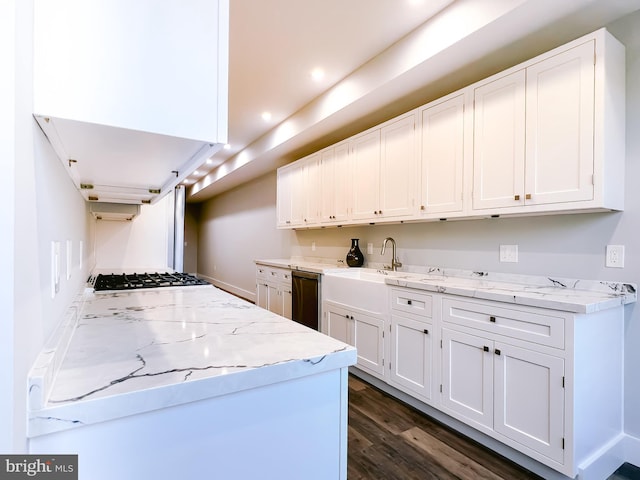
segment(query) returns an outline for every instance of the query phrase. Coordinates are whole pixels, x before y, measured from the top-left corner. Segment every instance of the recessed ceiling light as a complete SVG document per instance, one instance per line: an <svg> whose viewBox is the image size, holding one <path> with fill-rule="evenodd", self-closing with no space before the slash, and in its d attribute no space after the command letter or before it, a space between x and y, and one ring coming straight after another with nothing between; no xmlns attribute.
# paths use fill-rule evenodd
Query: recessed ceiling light
<svg viewBox="0 0 640 480"><path fill-rule="evenodd" d="M316 68L312 70L311 75L311 76L314 81L319 81L323 79L325 74L324 70L321 68Z"/></svg>
<svg viewBox="0 0 640 480"><path fill-rule="evenodd" d="M210 158L209 157L206 161L207 166L208 165L211 165L213 162L214 161Z"/></svg>
<svg viewBox="0 0 640 480"><path fill-rule="evenodd" d="M228 150L232 147L231 146L228 142L227 144L225 144L223 148L226 150Z"/></svg>
<svg viewBox="0 0 640 480"><path fill-rule="evenodd" d="M271 120L272 116L270 112L266 111L262 113L261 116L264 121L268 121Z"/></svg>
<svg viewBox="0 0 640 480"><path fill-rule="evenodd" d="M193 173L193 175L200 175L201 172L197 170L196 169Z"/></svg>

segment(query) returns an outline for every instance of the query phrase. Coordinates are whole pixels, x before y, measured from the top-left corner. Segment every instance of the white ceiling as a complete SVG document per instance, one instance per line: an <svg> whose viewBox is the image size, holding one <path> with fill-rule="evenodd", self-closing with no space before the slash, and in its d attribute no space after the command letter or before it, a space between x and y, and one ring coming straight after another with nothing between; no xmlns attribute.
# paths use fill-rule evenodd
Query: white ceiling
<svg viewBox="0 0 640 480"><path fill-rule="evenodd" d="M640 9L640 0L407 0L230 0L229 99L229 148L212 157L212 164L201 169L195 185L189 190L188 201L203 201L302 156L430 100L599 27L625 14ZM337 106L327 107L328 100L334 101L340 89L354 88L357 92ZM315 67L324 68L325 77L316 83L310 76ZM272 113L271 121L265 121L260 117L265 110Z"/></svg>

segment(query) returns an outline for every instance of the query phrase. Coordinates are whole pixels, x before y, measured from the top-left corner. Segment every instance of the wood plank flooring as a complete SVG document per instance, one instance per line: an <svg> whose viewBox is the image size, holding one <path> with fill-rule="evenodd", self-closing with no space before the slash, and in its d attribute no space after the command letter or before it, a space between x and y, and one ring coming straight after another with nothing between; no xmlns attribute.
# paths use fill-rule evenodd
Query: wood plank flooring
<svg viewBox="0 0 640 480"><path fill-rule="evenodd" d="M511 480L538 479L542 478L477 443L459 434L422 413L350 374L349 381L348 473L348 480L409 480L416 479ZM640 480L640 467L625 463L607 480Z"/></svg>
<svg viewBox="0 0 640 480"><path fill-rule="evenodd" d="M537 479L541 478L441 424L409 406L391 397L372 386L351 375L349 381L348 475L348 480L398 480L424 479L502 480Z"/></svg>

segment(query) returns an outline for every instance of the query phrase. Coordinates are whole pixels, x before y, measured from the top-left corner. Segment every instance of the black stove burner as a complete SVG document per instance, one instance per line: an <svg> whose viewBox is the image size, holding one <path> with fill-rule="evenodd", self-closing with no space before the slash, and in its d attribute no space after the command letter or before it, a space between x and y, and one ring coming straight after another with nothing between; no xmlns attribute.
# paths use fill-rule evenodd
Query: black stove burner
<svg viewBox="0 0 640 480"><path fill-rule="evenodd" d="M176 286L186 286L209 285L209 283L192 275L183 273L156 273L110 274L99 274L96 278L94 286L94 291L119 290L127 290L147 288L152 288Z"/></svg>

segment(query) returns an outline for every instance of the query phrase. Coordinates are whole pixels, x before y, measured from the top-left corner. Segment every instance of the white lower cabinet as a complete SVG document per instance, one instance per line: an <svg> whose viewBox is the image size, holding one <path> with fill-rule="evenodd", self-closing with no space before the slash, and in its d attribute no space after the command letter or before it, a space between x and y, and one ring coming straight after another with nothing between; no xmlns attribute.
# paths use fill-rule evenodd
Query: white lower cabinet
<svg viewBox="0 0 640 480"><path fill-rule="evenodd" d="M394 395L399 390L451 417L450 425L456 428L455 419L556 471L573 478L600 461L613 463L623 434L623 371L624 307L620 305L587 313L577 313L396 286L386 286L386 300L378 283L339 279L326 274L323 280L323 332L357 348L357 369L378 378L391 387L388 392ZM345 305L351 299L356 305ZM378 313L366 310L367 305Z"/></svg>
<svg viewBox="0 0 640 480"><path fill-rule="evenodd" d="M562 464L564 459L564 360L558 357L495 341L485 337L467 334L443 328L442 335L443 376L442 381L442 404L443 410L459 419L484 431L491 430L538 452Z"/></svg>
<svg viewBox="0 0 640 480"><path fill-rule="evenodd" d="M390 375L389 383L399 389L422 400L430 403L433 399L434 345L435 331L433 327L433 296L428 294L410 290L391 288L391 327L390 344L391 356L389 364Z"/></svg>
<svg viewBox="0 0 640 480"><path fill-rule="evenodd" d="M340 304L327 301L323 305L328 335L336 339L353 346L357 348L357 367L379 378L384 378L385 374L384 367L384 335L385 323L384 318L377 314L353 308Z"/></svg>
<svg viewBox="0 0 640 480"><path fill-rule="evenodd" d="M432 401L432 373L434 360L433 343L433 327L430 323L414 319L401 315L391 314L391 354L389 383L397 388L423 400Z"/></svg>
<svg viewBox="0 0 640 480"><path fill-rule="evenodd" d="M290 319L292 318L292 298L291 273L290 269L271 267L259 264L256 267L256 305L272 312Z"/></svg>

